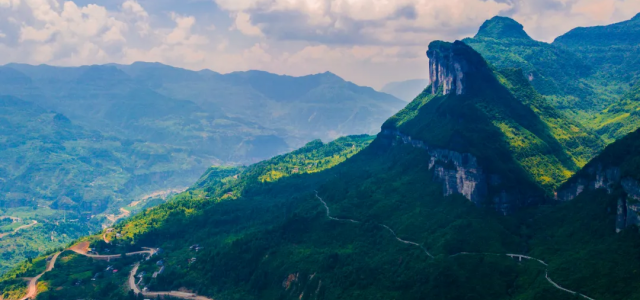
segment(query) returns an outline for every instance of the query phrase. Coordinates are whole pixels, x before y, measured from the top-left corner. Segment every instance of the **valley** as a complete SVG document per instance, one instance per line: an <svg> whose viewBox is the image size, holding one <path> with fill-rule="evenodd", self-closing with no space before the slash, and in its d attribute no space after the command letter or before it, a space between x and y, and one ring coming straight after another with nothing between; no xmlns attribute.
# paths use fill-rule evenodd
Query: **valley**
<svg viewBox="0 0 640 300"><path fill-rule="evenodd" d="M20 173L26 160L34 170L25 182L14 176L3 197L1 256L13 259L0 277L0 300L62 300L66 299L133 300L144 298L219 300L287 300L420 299L615 300L640 299L640 126L635 117L640 70L636 67L640 46L640 14L628 21L602 26L576 28L548 43L534 40L515 19L498 16L485 21L474 37L450 42L433 40L426 49L430 79L412 102L398 106L398 98L344 81L330 72L296 78L256 71L221 74L210 71L197 72L149 63L65 68L11 64L0 68L0 75L22 73L22 87L11 92L34 103L7 96L2 104L16 112L3 115L6 121L28 110L30 123L4 133L23 132L8 139L16 147L0 150L2 156L37 143L37 153L0 165L0 176ZM62 157L69 163L44 173L49 162ZM84 171L81 182L72 184L74 176L56 176ZM394 83L387 90L406 89L413 83ZM154 101L154 111L137 110ZM178 176L199 169L199 177ZM82 106L96 108L84 116ZM49 96L36 100L44 90Z"/></svg>
<svg viewBox="0 0 640 300"><path fill-rule="evenodd" d="M404 103L392 96L353 84L329 73L301 77L281 76L264 72L241 72L225 75L204 71L198 72L157 64L140 62L129 65L110 65L71 67L36 66L20 64L10 64L0 67L0 188L0 208L6 214L24 213L24 218L48 225L28 234L3 235L3 244L12 246L0 248L0 255L6 255L0 265L0 274L6 272L18 262L64 245L82 236L109 226L135 213L162 203L171 195L182 192L212 165L240 166L260 161L291 150L317 138L332 140L346 133L375 133L378 124L401 108ZM300 87L295 92L281 93L273 89L290 85ZM261 113L251 110L262 105ZM266 81L273 82L268 87L260 84ZM336 102L344 106L336 111Z"/></svg>

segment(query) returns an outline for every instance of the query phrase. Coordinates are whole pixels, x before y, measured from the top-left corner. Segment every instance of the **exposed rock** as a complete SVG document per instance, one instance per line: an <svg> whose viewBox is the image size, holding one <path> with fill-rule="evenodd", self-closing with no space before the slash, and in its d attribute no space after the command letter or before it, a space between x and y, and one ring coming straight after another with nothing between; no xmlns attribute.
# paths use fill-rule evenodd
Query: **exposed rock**
<svg viewBox="0 0 640 300"><path fill-rule="evenodd" d="M459 57L455 56L451 46L444 44L435 44L436 46L428 48L427 55L430 61L429 68L432 90L433 95L436 93L441 85L443 88L443 94L448 94L453 91L458 95L464 94L465 73L467 66L466 62Z"/></svg>
<svg viewBox="0 0 640 300"><path fill-rule="evenodd" d="M467 79L474 74L478 77L486 76L491 73L487 64L483 57L461 41L457 41L450 43L437 41L430 43L427 55L430 61L429 70L432 89L432 93L436 94L441 86L444 95L455 92L456 95L460 95L465 94L467 87Z"/></svg>
<svg viewBox="0 0 640 300"><path fill-rule="evenodd" d="M598 165L586 167L583 171L585 176L576 177L574 180L566 184L560 189L558 191L556 195L556 199L562 201L567 201L571 200L586 190L593 190L601 188L605 188L610 192L616 183L620 183L620 172L618 168L613 168L603 169L602 165L598 164Z"/></svg>
<svg viewBox="0 0 640 300"><path fill-rule="evenodd" d="M462 153L430 146L423 141L415 139L396 130L388 129L384 129L382 134L389 137L398 137L393 141L399 141L404 144L410 145L417 148L425 149L428 153L430 157L429 170L433 172L433 180L442 183L443 195L460 194L479 206L487 207L491 207L505 215L516 210L521 206L529 204L530 201L518 202L513 200L518 198L505 191L501 191L490 196L488 192L490 187L494 187L499 186L502 181L499 175L495 174L487 174L479 164L476 157L468 153Z"/></svg>
<svg viewBox="0 0 640 300"><path fill-rule="evenodd" d="M619 232L625 228L632 225L640 225L640 183L634 179L628 178L621 178L620 171L617 167L604 168L599 164L585 168L583 174L575 179L571 182L566 184L557 192L556 199L562 201L568 201L573 199L586 190L606 189L608 193L612 193L616 187L621 187L624 193L618 201L617 205L616 232Z"/></svg>
<svg viewBox="0 0 640 300"><path fill-rule="evenodd" d="M478 166L476 158L470 154L463 154L449 150L430 147L422 141L414 139L397 131L389 130L383 131L387 135L399 137L404 144L409 144L417 148L421 148L427 150L430 156L429 170L434 170L434 180L443 183L443 194L447 196L457 193L461 194L474 203L480 203L485 199L487 190L487 177L483 172L482 168Z"/></svg>
<svg viewBox="0 0 640 300"><path fill-rule="evenodd" d="M290 274L283 280L282 287L286 289L287 291L292 285L292 283L297 283L299 278L299 273L293 273L291 274Z"/></svg>

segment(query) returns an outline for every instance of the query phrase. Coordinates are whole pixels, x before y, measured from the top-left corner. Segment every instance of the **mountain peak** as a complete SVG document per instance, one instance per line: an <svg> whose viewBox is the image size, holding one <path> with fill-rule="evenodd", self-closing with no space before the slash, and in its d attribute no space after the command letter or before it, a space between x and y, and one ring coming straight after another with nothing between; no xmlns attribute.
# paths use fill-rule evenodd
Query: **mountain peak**
<svg viewBox="0 0 640 300"><path fill-rule="evenodd" d="M640 13L639 13L635 15L631 20L639 20L640 22Z"/></svg>
<svg viewBox="0 0 640 300"><path fill-rule="evenodd" d="M429 70L432 89L432 93L436 94L442 85L442 94L448 94L454 91L458 96L466 93L469 76L468 75L490 69L487 64L480 54L464 43L460 41L456 41L451 43L440 41L435 41L430 43L427 55L430 61Z"/></svg>
<svg viewBox="0 0 640 300"><path fill-rule="evenodd" d="M503 39L508 38L521 39L525 39L532 40L529 36L524 30L524 26L512 19L507 17L496 16L489 20L485 21L474 38L478 38L485 37L483 38Z"/></svg>

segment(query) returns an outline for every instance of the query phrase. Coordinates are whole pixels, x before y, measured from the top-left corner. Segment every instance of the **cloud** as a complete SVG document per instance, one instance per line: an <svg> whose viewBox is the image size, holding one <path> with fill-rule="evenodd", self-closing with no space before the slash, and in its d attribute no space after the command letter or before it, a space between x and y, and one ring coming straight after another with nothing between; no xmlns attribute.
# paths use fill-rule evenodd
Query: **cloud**
<svg viewBox="0 0 640 300"><path fill-rule="evenodd" d="M558 36L563 34L572 29L578 27L602 25L628 20L640 11L640 1L634 0L541 0L537 1L521 0L513 0L512 9L505 14L515 19L524 25L526 30L536 39L550 42Z"/></svg>
<svg viewBox="0 0 640 300"><path fill-rule="evenodd" d="M150 32L149 16L148 12L135 0L127 0L122 4L121 8L126 17L127 20L134 23L137 33L141 36L145 36Z"/></svg>
<svg viewBox="0 0 640 300"><path fill-rule="evenodd" d="M427 77L427 60L424 53L431 40L454 40L473 35L484 21L497 14L512 17L523 24L533 38L549 41L575 27L607 24L628 19L640 12L640 1L636 0L204 0L179 2L168 0L110 0L106 1L74 0L0 0L0 63L21 62L36 64L72 65L110 63L130 63L138 60L159 62L192 69L210 68L219 72L258 69L284 74L299 75L331 71L356 83L378 87L389 81Z"/></svg>
<svg viewBox="0 0 640 300"><path fill-rule="evenodd" d="M243 12L239 12L236 14L234 26L233 25L232 29L236 29L248 36L264 36L261 30L258 26L254 26L251 22L251 18L249 14Z"/></svg>
<svg viewBox="0 0 640 300"><path fill-rule="evenodd" d="M219 7L237 15L236 22L242 21L246 28L259 28L263 34L278 40L300 40L331 44L365 44L412 45L424 43L417 35L428 33L439 33L440 37L453 33L467 32L483 21L510 8L510 4L488 0L398 0L394 1L382 0L246 0L242 1L222 0L214 0Z"/></svg>

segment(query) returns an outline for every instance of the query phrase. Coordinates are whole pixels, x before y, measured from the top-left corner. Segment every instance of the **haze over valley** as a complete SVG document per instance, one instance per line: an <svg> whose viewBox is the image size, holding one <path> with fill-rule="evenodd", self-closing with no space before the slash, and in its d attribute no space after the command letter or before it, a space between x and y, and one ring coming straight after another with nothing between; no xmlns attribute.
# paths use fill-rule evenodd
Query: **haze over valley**
<svg viewBox="0 0 640 300"><path fill-rule="evenodd" d="M0 119L0 300L134 299L264 300L411 299L640 299L640 148L640 5L632 0L522 1L319 1L196 1L177 5L173 1L115 0L93 5L90 1L29 0L0 3L0 54Z"/></svg>

